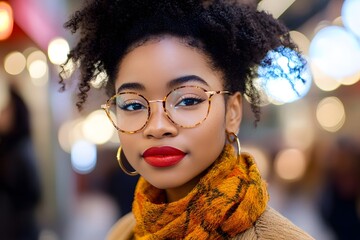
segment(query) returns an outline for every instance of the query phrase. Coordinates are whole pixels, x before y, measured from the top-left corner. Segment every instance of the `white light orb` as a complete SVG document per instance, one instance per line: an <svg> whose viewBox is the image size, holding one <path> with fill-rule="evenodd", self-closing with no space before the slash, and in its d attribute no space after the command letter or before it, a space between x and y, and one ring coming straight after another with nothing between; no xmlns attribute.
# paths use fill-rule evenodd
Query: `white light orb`
<svg viewBox="0 0 360 240"><path fill-rule="evenodd" d="M339 79L350 76L356 73L360 70L360 45L357 39L349 32L345 28L337 26L329 26L320 30L311 41L309 53L311 61L314 64L325 74L336 79Z"/></svg>
<svg viewBox="0 0 360 240"><path fill-rule="evenodd" d="M48 54L50 61L54 64L58 65L62 64L66 62L68 53L69 53L70 49L68 42L65 39L61 38L55 38L55 39L51 41L48 47Z"/></svg>
<svg viewBox="0 0 360 240"><path fill-rule="evenodd" d="M42 60L36 60L32 62L31 62L28 69L31 77L32 78L36 79L44 77L46 75L48 67L46 62Z"/></svg>
<svg viewBox="0 0 360 240"><path fill-rule="evenodd" d="M75 171L82 174L85 174L90 172L95 168L97 160L97 154L96 145L87 141L83 140L78 140L80 141L75 142L71 149L71 163L74 170Z"/></svg>
<svg viewBox="0 0 360 240"><path fill-rule="evenodd" d="M310 69L304 58L294 50L282 46L268 52L266 56L263 60L258 69L259 84L268 97L270 102L279 104L292 102L302 98L307 94L311 86L312 78Z"/></svg>
<svg viewBox="0 0 360 240"><path fill-rule="evenodd" d="M344 26L349 29L352 33L360 37L360 19L359 15L360 11L360 0L345 0L343 4L341 11L342 19Z"/></svg>

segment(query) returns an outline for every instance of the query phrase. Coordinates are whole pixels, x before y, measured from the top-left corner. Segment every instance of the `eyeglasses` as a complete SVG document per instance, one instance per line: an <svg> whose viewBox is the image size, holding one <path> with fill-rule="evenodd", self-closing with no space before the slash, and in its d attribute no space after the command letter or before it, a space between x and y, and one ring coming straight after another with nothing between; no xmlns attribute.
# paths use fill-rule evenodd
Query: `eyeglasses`
<svg viewBox="0 0 360 240"><path fill-rule="evenodd" d="M143 96L135 92L121 92L111 97L106 104L101 105L101 108L104 109L111 122L117 130L126 133L135 133L140 131L146 127L151 115L151 110L150 103L161 102L165 113L169 120L176 125L185 128L192 128L202 123L208 116L210 109L212 97L217 94L232 94L228 91L208 91L201 87L197 86L182 86L172 90L165 96L163 100L148 100Z"/></svg>

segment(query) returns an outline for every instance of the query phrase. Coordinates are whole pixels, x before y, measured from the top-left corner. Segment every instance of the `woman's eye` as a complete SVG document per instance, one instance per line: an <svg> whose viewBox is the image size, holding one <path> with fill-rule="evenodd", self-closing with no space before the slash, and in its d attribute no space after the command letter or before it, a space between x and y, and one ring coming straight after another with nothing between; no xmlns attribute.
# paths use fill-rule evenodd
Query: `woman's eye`
<svg viewBox="0 0 360 240"><path fill-rule="evenodd" d="M139 103L126 103L119 105L119 107L121 110L128 111L134 111L141 110L146 108L143 104Z"/></svg>
<svg viewBox="0 0 360 240"><path fill-rule="evenodd" d="M176 105L177 106L191 106L199 104L204 101L204 99L192 97L188 97L188 98L181 99Z"/></svg>

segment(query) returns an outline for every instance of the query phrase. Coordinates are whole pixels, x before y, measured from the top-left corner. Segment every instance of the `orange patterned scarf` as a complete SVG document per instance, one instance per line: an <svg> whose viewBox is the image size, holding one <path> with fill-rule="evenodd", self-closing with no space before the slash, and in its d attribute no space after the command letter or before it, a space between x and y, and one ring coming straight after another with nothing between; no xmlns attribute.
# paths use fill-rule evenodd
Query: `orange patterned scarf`
<svg viewBox="0 0 360 240"><path fill-rule="evenodd" d="M266 188L266 183L262 180L257 167L252 157L247 154L242 154L241 159L236 159L234 150L231 145L226 145L222 153L205 175L187 196L175 202L167 203L159 203L159 198L163 198L164 191L156 188L151 185L141 177L136 188L133 210L137 223L135 229L135 239L227 239L233 237L251 227L258 218L265 210L268 200L268 194Z"/></svg>

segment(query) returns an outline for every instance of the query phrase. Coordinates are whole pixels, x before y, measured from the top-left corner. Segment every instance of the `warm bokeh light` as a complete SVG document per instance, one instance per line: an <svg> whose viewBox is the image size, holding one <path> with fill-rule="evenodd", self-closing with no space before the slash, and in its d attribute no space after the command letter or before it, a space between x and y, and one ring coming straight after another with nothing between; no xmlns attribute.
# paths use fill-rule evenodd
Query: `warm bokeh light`
<svg viewBox="0 0 360 240"><path fill-rule="evenodd" d="M314 82L317 87L323 91L332 91L336 90L340 85L341 87L341 83L333 78L323 73L315 64L311 64L311 66Z"/></svg>
<svg viewBox="0 0 360 240"><path fill-rule="evenodd" d="M306 158L303 152L297 149L286 149L281 151L280 151L275 158L274 163L275 171L276 173L281 179L289 181L293 181L301 179L304 175L306 170L306 164L307 166Z"/></svg>
<svg viewBox="0 0 360 240"><path fill-rule="evenodd" d="M48 82L49 74L48 68L47 59L46 55L41 51L36 49L30 48L25 51L28 52L27 61L26 65L32 82L35 86L44 86Z"/></svg>
<svg viewBox="0 0 360 240"><path fill-rule="evenodd" d="M342 28L343 24L342 17L341 16L336 18L335 18L332 23L332 25L341 26Z"/></svg>
<svg viewBox="0 0 360 240"><path fill-rule="evenodd" d="M309 51L310 44L310 40L302 33L298 31L290 31L290 35L294 42L298 45L299 49L300 52L305 55L308 55Z"/></svg>
<svg viewBox="0 0 360 240"><path fill-rule="evenodd" d="M29 53L28 54L26 61L27 61L27 68L29 68L32 62L39 60L46 62L47 62L47 58L45 54L40 50L38 50L34 48L25 49L27 50L25 51Z"/></svg>
<svg viewBox="0 0 360 240"><path fill-rule="evenodd" d="M337 26L329 26L320 30L311 41L309 55L312 63L316 65L324 73L336 79L339 79L350 76L360 71L360 45L357 39L349 32L345 28Z"/></svg>
<svg viewBox="0 0 360 240"><path fill-rule="evenodd" d="M82 132L83 119L76 119L72 121L68 121L62 124L59 129L58 136L58 140L61 147L64 151L70 153L72 147L75 142L79 140L84 139Z"/></svg>
<svg viewBox="0 0 360 240"><path fill-rule="evenodd" d="M343 85L352 85L356 83L360 80L360 70L359 72L349 77L344 78L337 80Z"/></svg>
<svg viewBox="0 0 360 240"><path fill-rule="evenodd" d="M14 21L13 18L13 12L11 7L7 2L1 1L0 4L0 40L4 40L8 38L11 34L13 30Z"/></svg>
<svg viewBox="0 0 360 240"><path fill-rule="evenodd" d="M71 149L71 160L72 166L74 170L75 171L82 174L86 174L91 172L95 167L97 162L97 152L96 145L87 141L82 140L78 140L80 141L75 142Z"/></svg>
<svg viewBox="0 0 360 240"><path fill-rule="evenodd" d="M359 15L360 11L360 0L345 0L342 7L341 14L342 15L343 23L351 32L359 37L360 37L360 19Z"/></svg>
<svg viewBox="0 0 360 240"><path fill-rule="evenodd" d="M28 70L31 77L32 78L36 79L44 77L46 75L48 67L47 68L47 63L42 60L35 60L29 64L29 66Z"/></svg>
<svg viewBox="0 0 360 240"><path fill-rule="evenodd" d="M274 1L270 0L263 0L259 2L258 7L259 10L263 10L268 12L270 13L276 18L280 17L295 1L296 0L277 0L275 5Z"/></svg>
<svg viewBox="0 0 360 240"><path fill-rule="evenodd" d="M268 177L270 170L270 160L268 154L261 149L255 146L253 146L247 145L249 146L242 146L241 152L245 152L249 153L253 156L258 167L262 177L266 179Z"/></svg>
<svg viewBox="0 0 360 240"><path fill-rule="evenodd" d="M115 129L114 127L109 120L107 116L103 110L96 110L88 115L88 116L85 120L82 128L83 132L84 135L87 140L92 142L96 144L103 144L109 141L112 137L114 133Z"/></svg>
<svg viewBox="0 0 360 240"><path fill-rule="evenodd" d="M304 150L308 149L313 143L315 139L315 128L313 123L313 119L311 107L309 103L303 100L295 103L291 105L284 106L280 112L280 124L283 129L282 133L283 133L284 144L289 147L293 147Z"/></svg>
<svg viewBox="0 0 360 240"><path fill-rule="evenodd" d="M17 75L21 73L25 68L26 64L26 60L24 55L22 53L15 51L17 52L12 52L7 55L6 56L4 62L4 68L7 73L13 75Z"/></svg>
<svg viewBox="0 0 360 240"><path fill-rule="evenodd" d="M345 115L345 111L343 103L337 98L335 97L328 97L320 101L320 102L317 107L316 114L317 120L321 127L326 130L330 132L335 132L339 130L343 125L345 121L346 116Z"/></svg>
<svg viewBox="0 0 360 240"><path fill-rule="evenodd" d="M61 38L55 38L55 39L51 41L48 47L48 56L50 60L53 64L59 65L65 63L67 59L67 56L70 50L69 44L68 43L65 39Z"/></svg>

